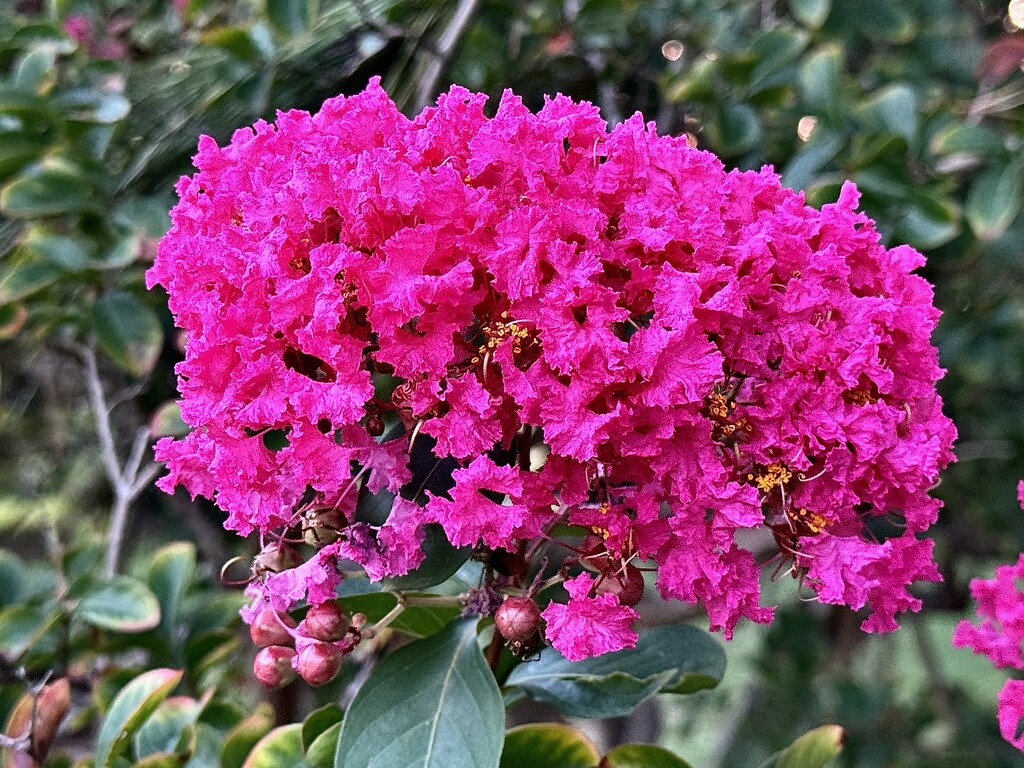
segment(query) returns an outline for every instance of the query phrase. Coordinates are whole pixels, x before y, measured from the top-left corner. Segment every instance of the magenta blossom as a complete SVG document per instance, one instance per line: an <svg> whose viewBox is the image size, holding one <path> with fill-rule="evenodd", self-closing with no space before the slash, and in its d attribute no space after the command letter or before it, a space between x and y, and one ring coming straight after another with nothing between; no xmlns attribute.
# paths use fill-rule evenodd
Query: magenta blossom
<svg viewBox="0 0 1024 768"><path fill-rule="evenodd" d="M1024 576L1024 553L1021 553L1016 564L997 566L993 580L973 579L970 586L971 594L977 602L977 612L982 621L977 626L964 619L955 629L952 640L953 647L970 647L978 654L987 656L996 668L1013 668L1024 671ZM1024 736L1021 732L1024 718L1024 681L1011 679L1005 685L998 697L998 717L1001 735L1024 752ZM1018 498L1024 508L1024 480L1018 484Z"/></svg>
<svg viewBox="0 0 1024 768"><path fill-rule="evenodd" d="M203 136L195 160L198 172L178 183L180 200L147 281L166 288L177 324L187 331L186 357L177 370L188 437L161 440L156 451L169 469L159 486L214 498L234 531L282 540L312 515L331 518L331 536L303 568L258 576L250 591L259 606L284 611L326 598L341 577L336 559L354 560L376 580L417 567L426 525L439 524L453 545L476 548L478 558L493 564L549 549L571 584L569 603L546 608L548 640L574 659L631 645L635 613L576 574L581 566L615 576L603 586L638 600L644 583L617 580L641 562L658 571L654 584L663 597L706 605L713 627L730 636L739 619L770 622L774 609L761 603L762 554L747 549L754 528L778 550L773 569L795 575L824 602L866 609L865 631L891 631L897 614L921 606L907 588L915 581L939 579L925 534L941 504L927 493L952 457L953 425L943 415L934 384L942 373L929 338L938 317L929 283L914 273L924 258L908 246L886 249L850 183L821 211L808 206L771 171L727 171L715 156L657 132L638 115L610 130L594 106L557 95L533 114L509 91L488 119L483 96L456 86L412 120L404 117L375 80L360 94L328 100L315 116L294 110L237 132L225 147ZM414 479L411 453L432 453L445 492ZM521 594L526 566L521 562L489 576L498 590ZM360 499L395 499L387 521L360 518ZM878 517L898 518L900 534L879 541L866 524Z"/></svg>

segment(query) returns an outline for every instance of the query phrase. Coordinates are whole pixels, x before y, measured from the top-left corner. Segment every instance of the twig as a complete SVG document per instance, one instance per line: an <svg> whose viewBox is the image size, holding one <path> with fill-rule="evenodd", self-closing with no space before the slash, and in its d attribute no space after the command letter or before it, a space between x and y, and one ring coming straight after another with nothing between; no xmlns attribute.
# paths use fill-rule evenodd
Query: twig
<svg viewBox="0 0 1024 768"><path fill-rule="evenodd" d="M455 12L448 25L438 40L436 53L426 67L417 90L416 111L423 109L434 100L439 80L451 60L457 46L469 23L480 4L480 0L460 0Z"/></svg>
<svg viewBox="0 0 1024 768"><path fill-rule="evenodd" d="M103 575L106 579L112 577L116 572L129 512L132 503L154 479L160 470L159 465L152 462L144 463L144 458L151 436L149 429L144 427L138 430L127 460L122 464L115 444L110 416L111 409L107 402L98 368L94 340L85 345L75 345L72 349L84 363L87 396L94 415L102 463L114 496L104 559Z"/></svg>

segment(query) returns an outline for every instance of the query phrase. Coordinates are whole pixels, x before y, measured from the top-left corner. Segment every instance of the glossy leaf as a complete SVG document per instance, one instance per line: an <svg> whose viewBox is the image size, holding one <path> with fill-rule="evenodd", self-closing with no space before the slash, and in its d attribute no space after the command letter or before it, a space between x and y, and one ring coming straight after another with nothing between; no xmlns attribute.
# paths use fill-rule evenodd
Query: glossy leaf
<svg viewBox="0 0 1024 768"><path fill-rule="evenodd" d="M126 371L136 376L144 376L153 368L159 356L163 342L163 332L158 318L153 310L133 295L123 291L112 291L99 298L93 306L93 322L99 346L111 359Z"/></svg>
<svg viewBox="0 0 1024 768"><path fill-rule="evenodd" d="M504 711L499 691L477 642L475 619L454 622L441 633L406 645L380 662L358 693L345 715L334 763L336 767L404 768L415 765L424 768L495 768L499 764L504 732Z"/></svg>
<svg viewBox="0 0 1024 768"><path fill-rule="evenodd" d="M144 673L130 682L117 694L105 716L96 740L95 761L96 768L105 768L114 764L114 760L125 751L135 733L181 680L183 671L160 668Z"/></svg>
<svg viewBox="0 0 1024 768"><path fill-rule="evenodd" d="M813 29L817 29L822 26L830 13L832 5L831 0L789 0L789 7L794 17L803 25Z"/></svg>
<svg viewBox="0 0 1024 768"><path fill-rule="evenodd" d="M162 753L175 753L185 730L195 722L201 710L201 703L189 697L180 696L169 698L162 702L141 727L135 735L134 743L136 757L141 758Z"/></svg>
<svg viewBox="0 0 1024 768"><path fill-rule="evenodd" d="M54 284L66 274L62 267L43 261L25 261L11 266L0 272L0 305L8 304L25 298Z"/></svg>
<svg viewBox="0 0 1024 768"><path fill-rule="evenodd" d="M306 752L306 762L313 768L333 768L335 755L341 728L341 723L337 722L318 735L309 746Z"/></svg>
<svg viewBox="0 0 1024 768"><path fill-rule="evenodd" d="M141 632L158 626L160 622L160 605L156 597L142 582L128 576L117 576L110 580L103 582L86 593L75 608L75 616L97 627L117 632L126 633Z"/></svg>
<svg viewBox="0 0 1024 768"><path fill-rule="evenodd" d="M275 728L258 742L253 748L245 762L242 768L309 768L302 745L301 734L302 726L299 722Z"/></svg>
<svg viewBox="0 0 1024 768"><path fill-rule="evenodd" d="M10 217L31 218L98 211L99 205L92 187L78 174L64 164L53 163L25 172L12 180L0 190L0 210Z"/></svg>
<svg viewBox="0 0 1024 768"><path fill-rule="evenodd" d="M1021 166L1015 162L1002 165L996 165L987 169L972 183L968 196L965 211L966 217L976 235L983 240L994 240L1004 233L1019 213L1022 204L1021 189Z"/></svg>
<svg viewBox="0 0 1024 768"><path fill-rule="evenodd" d="M708 132L714 147L724 157L735 157L752 148L761 137L761 128L759 116L749 104L731 104L723 103L718 109L715 122L708 125Z"/></svg>
<svg viewBox="0 0 1024 768"><path fill-rule="evenodd" d="M761 768L824 768L841 752L845 735L843 729L837 725L826 725L811 731L800 737L785 749L774 755L762 764Z"/></svg>
<svg viewBox="0 0 1024 768"><path fill-rule="evenodd" d="M219 765L223 768L241 768L252 749L272 728L274 724L274 713L272 708L266 701L257 706L254 711L230 730L224 738L219 758Z"/></svg>
<svg viewBox="0 0 1024 768"><path fill-rule="evenodd" d="M160 614L160 629L169 637L173 634L181 607L182 599L193 575L196 561L196 546L190 542L181 541L166 545L155 552L152 557L147 578L148 585L159 602Z"/></svg>
<svg viewBox="0 0 1024 768"><path fill-rule="evenodd" d="M690 768L689 764L671 752L658 746L643 744L625 744L614 747L604 758L600 768Z"/></svg>
<svg viewBox="0 0 1024 768"><path fill-rule="evenodd" d="M340 708L334 704L328 704L314 711L306 717L302 724L301 739L304 749L309 750L315 740L332 726L341 722L343 714Z"/></svg>
<svg viewBox="0 0 1024 768"><path fill-rule="evenodd" d="M934 135L929 143L929 148L932 153L941 155L952 154L977 154L986 155L1003 153L1006 149L1003 138L997 131L984 125L955 122L943 128Z"/></svg>
<svg viewBox="0 0 1024 768"><path fill-rule="evenodd" d="M708 633L691 626L657 627L641 634L635 649L616 652L577 662L568 661L552 647L546 648L536 662L519 664L505 681L505 688L521 690L536 699L553 705L565 714L581 717L608 717L625 715L655 692L688 693L716 686L724 673L725 657L721 647Z"/></svg>
<svg viewBox="0 0 1024 768"><path fill-rule="evenodd" d="M918 133L917 96L907 84L897 83L885 87L875 92L859 106L858 113L860 118L869 130L882 131L901 136L910 144L914 142Z"/></svg>
<svg viewBox="0 0 1024 768"><path fill-rule="evenodd" d="M566 725L554 723L539 723L515 727L506 732L500 768L593 768L601 760L595 745L581 732Z"/></svg>
<svg viewBox="0 0 1024 768"><path fill-rule="evenodd" d="M843 50L838 44L823 45L804 60L799 70L798 79L802 100L806 108L836 126L841 121L841 84L840 79L843 66Z"/></svg>
<svg viewBox="0 0 1024 768"><path fill-rule="evenodd" d="M8 658L17 659L30 650L41 650L40 641L60 619L61 611L50 606L25 605L15 604L0 611L0 647Z"/></svg>

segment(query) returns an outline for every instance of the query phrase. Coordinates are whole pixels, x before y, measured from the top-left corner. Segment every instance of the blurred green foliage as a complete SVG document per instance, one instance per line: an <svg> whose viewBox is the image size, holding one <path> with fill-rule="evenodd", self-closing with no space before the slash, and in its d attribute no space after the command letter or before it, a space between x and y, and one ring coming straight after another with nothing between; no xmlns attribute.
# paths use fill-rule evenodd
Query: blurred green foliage
<svg viewBox="0 0 1024 768"><path fill-rule="evenodd" d="M148 668L185 670L178 696L150 700L176 742L141 736L115 748L128 764L164 765L160 753L190 755L194 765L238 765L274 724L252 688L227 696L247 665L230 622L238 594L221 590L210 576L239 545L208 530L218 517L204 508L186 518L201 564L188 544L168 545L124 577L98 579L106 498L78 364L65 347L93 337L105 356L104 385L125 388L114 426L119 443L157 414L162 429L174 429L172 365L179 355L162 296L144 291L143 276L200 132L225 141L234 129L288 108L314 109L329 95L357 90L377 72L408 113L414 110L430 66L443 64L438 91L454 81L497 97L510 87L535 108L555 90L596 103L613 123L639 110L664 133L686 133L734 167L772 165L815 205L834 200L843 179L852 178L888 244L907 242L925 253L943 317L935 339L948 372L940 391L960 431L959 459L937 491L947 504L935 533L946 583L924 594L928 616L892 638L863 638L852 616L795 600L793 584L770 590L790 596L771 630L743 629L729 657L738 659L721 690L697 695L700 707L671 706L663 739L697 765L754 766L822 722L843 724L849 737L839 764L854 766L1012 766L1020 760L996 735L992 703L1000 677L948 647L948 633L968 608L967 582L1024 546L1024 523L1013 488L1024 472L1024 219L1021 215L1024 129L1024 34L1011 30L1004 0L759 0L484 0L476 4L449 0L190 0L179 7L165 0L22 0L0 7L0 529L26 550L23 558L0 549L0 720L10 714L25 690L14 669L74 675L82 681L70 731L110 718L117 689ZM303 756L337 720L332 711L271 733L262 749ZM153 493L139 508L155 538L181 536L181 510ZM453 19L468 5L474 12L452 52L440 45ZM139 538L129 553L137 561L153 542Z"/></svg>

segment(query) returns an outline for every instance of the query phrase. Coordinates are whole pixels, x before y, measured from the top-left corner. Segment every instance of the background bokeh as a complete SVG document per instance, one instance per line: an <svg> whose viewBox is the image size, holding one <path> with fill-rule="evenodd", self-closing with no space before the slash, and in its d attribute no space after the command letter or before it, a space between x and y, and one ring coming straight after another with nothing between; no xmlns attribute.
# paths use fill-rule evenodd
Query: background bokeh
<svg viewBox="0 0 1024 768"><path fill-rule="evenodd" d="M999 739L994 718L996 693L1006 676L948 642L956 621L972 613L967 584L1024 548L1024 520L1014 489L1024 470L1024 220L1021 215L1024 148L1024 3L1001 0L654 0L187 0L9 0L0 9L0 721L25 690L17 669L68 673L75 707L62 744L71 756L87 750L90 720L123 681L147 666L183 666L194 692L230 684L219 720L193 729L203 749L219 750L246 716L289 722L318 704L311 694L288 689L269 698L247 682L248 649L232 619L240 603L238 589L222 585L221 565L253 546L225 533L212 506L162 494L148 485L146 453L134 469L130 450L139 431L175 432L173 365L182 355L162 294L145 292L143 279L200 133L224 142L235 128L292 108L315 110L327 96L359 90L376 73L405 112L413 114L454 81L497 98L510 87L534 109L555 91L592 101L612 124L639 111L663 133L684 134L734 168L773 167L816 206L836 199L842 179L854 179L888 244L907 242L924 252L943 318L934 339L948 372L939 389L959 430L958 459L935 491L946 503L934 535L945 582L920 592L926 608L893 636L865 637L853 613L802 601L789 578L766 583L766 595L784 606L772 628L743 626L727 649L730 667L722 687L682 700L665 696L624 720L585 726L602 742L643 738L669 746L697 766L753 766L813 726L835 721L848 730L841 766L1020 766L1023 758ZM97 620L78 608L102 571L111 513L131 505L119 570L147 583L165 610L160 627L134 634L124 616ZM105 462L88 375L94 359L122 481ZM701 619L647 597L643 612L649 624ZM356 669L318 697L343 695ZM129 581L116 599L133 599ZM524 709L521 720L548 715Z"/></svg>

